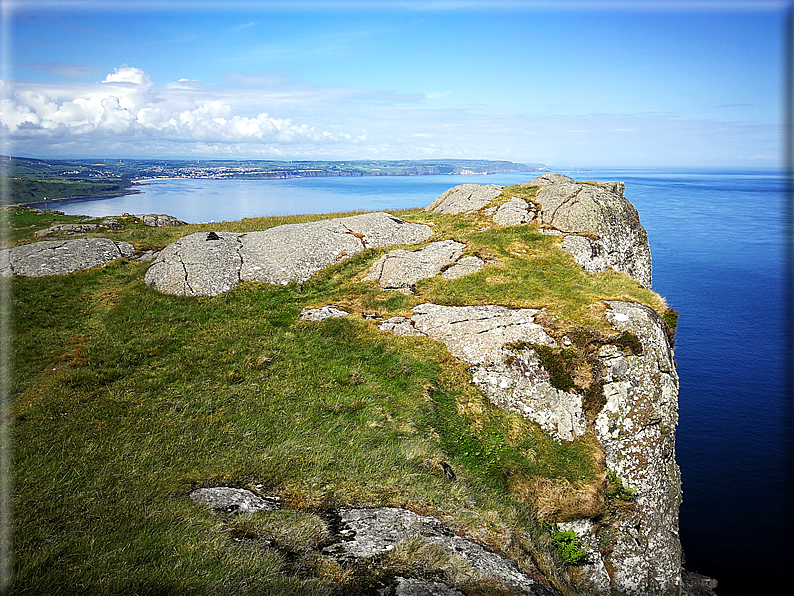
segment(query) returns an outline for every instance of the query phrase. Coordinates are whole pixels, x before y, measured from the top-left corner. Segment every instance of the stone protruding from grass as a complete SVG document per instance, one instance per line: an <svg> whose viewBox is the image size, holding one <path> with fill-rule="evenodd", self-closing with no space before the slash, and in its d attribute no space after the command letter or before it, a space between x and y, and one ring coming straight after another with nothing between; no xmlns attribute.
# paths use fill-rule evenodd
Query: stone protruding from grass
<svg viewBox="0 0 794 596"><path fill-rule="evenodd" d="M214 510L218 512L240 514L264 510L269 511L278 509L278 504L272 500L268 500L258 496L249 490L230 487L214 487L210 488L200 488L191 492L189 496L194 502L207 504Z"/></svg>
<svg viewBox="0 0 794 596"><path fill-rule="evenodd" d="M424 209L431 213L452 214L472 213L484 207L499 196L502 191L502 187L495 185L462 184L452 188L443 193Z"/></svg>
<svg viewBox="0 0 794 596"><path fill-rule="evenodd" d="M311 321L320 321L328 318L332 318L348 316L349 313L343 310L334 307L330 305L313 309L302 309L300 316L300 320Z"/></svg>
<svg viewBox="0 0 794 596"><path fill-rule="evenodd" d="M494 223L503 226L510 226L519 225L531 221L535 216L535 212L529 210L529 204L525 200L518 197L514 197L507 202L503 204L498 208L493 216Z"/></svg>
<svg viewBox="0 0 794 596"><path fill-rule="evenodd" d="M7 277L18 275L30 277L40 277L70 273L79 270L87 269L108 263L116 259L134 256L134 247L130 243L115 241L105 238L81 238L77 239L42 241L0 250L0 276Z"/></svg>
<svg viewBox="0 0 794 596"><path fill-rule="evenodd" d="M305 223L283 225L265 230L240 234L225 232L196 233L184 237L162 250L146 274L146 283L160 292L179 295L212 296L229 291L241 281L254 281L285 285L293 281L306 281L317 271L367 248L419 243L433 235L430 226L405 222L387 213L378 212Z"/></svg>
<svg viewBox="0 0 794 596"><path fill-rule="evenodd" d="M417 281L437 275L445 265L455 262L461 255L465 248L465 244L451 240L435 242L420 250L410 251L399 249L391 251L373 264L369 274L363 279L377 281L382 288L390 289L409 290Z"/></svg>
<svg viewBox="0 0 794 596"><path fill-rule="evenodd" d="M444 527L440 520L430 516L423 516L402 508L385 507L369 509L341 509L339 513L342 525L353 532L353 538L328 547L326 551L337 553L337 557L343 560L387 556L386 563L391 559L408 567L423 568L441 576L448 587L480 585L484 587L491 584L502 588L494 593L513 593L529 595L550 596L559 593L520 568L516 563L487 550L478 544L454 533ZM450 592L412 591L405 594L449 594Z"/></svg>
<svg viewBox="0 0 794 596"><path fill-rule="evenodd" d="M615 182L591 183L576 183L572 181L564 181L545 186L538 192L536 200L542 207L537 217L541 223L552 226L566 235L562 245L586 271L593 272L602 271L609 267L627 274L648 289L652 288L652 270L650 250L646 231L641 224L637 210L623 195L623 184Z"/></svg>
<svg viewBox="0 0 794 596"><path fill-rule="evenodd" d="M186 225L186 223L170 215L158 214L140 214L134 216L139 219L146 225L152 227L173 227Z"/></svg>
<svg viewBox="0 0 794 596"><path fill-rule="evenodd" d="M414 307L411 321L414 327L425 335L443 342L452 355L469 364L490 364L502 361L507 354L503 345L514 342L526 342L531 344L556 345L553 339L534 320L534 316L541 311L537 309L510 309L504 306L490 305L468 306L448 306L426 303Z"/></svg>
<svg viewBox="0 0 794 596"><path fill-rule="evenodd" d="M681 547L678 537L678 511L681 500L679 468L675 460L675 431L678 419L677 410L678 379L663 321L652 309L643 305L619 301L609 301L606 316L616 331L634 334L642 344L642 353L620 353L612 346L604 346L599 352L605 374L603 387L606 403L595 420L594 431L605 452L607 468L615 472L627 489L636 491L631 510L619 517L610 562L613 568L613 586L622 593L673 593L681 583Z"/></svg>

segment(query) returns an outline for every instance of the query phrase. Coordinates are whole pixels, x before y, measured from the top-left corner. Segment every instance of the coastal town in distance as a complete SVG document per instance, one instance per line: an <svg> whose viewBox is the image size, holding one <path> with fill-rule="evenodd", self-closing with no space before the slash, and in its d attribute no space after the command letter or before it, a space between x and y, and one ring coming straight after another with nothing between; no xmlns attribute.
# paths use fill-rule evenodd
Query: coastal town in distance
<svg viewBox="0 0 794 596"><path fill-rule="evenodd" d="M136 192L133 185L139 180L163 178L234 179L282 179L304 177L357 176L464 175L484 175L500 173L550 171L541 163L515 163L508 161L470 160L364 160L342 161L209 160L143 159L95 159L53 160L0 156L1 174L10 181L8 203L31 203L49 200L123 195Z"/></svg>

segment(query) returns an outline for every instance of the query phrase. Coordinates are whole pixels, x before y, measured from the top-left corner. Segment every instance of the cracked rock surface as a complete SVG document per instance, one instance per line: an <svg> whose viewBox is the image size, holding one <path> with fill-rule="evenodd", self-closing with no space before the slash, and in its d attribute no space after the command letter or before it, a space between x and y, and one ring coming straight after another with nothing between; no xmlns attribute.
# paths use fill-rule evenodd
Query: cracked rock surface
<svg viewBox="0 0 794 596"><path fill-rule="evenodd" d="M400 249L394 250L383 256L374 263L370 272L364 279L377 281L381 287L388 289L400 289L407 290L417 281L437 275L444 266L457 260L465 248L465 244L451 240L446 240L432 243L423 249L415 251L408 251Z"/></svg>
<svg viewBox="0 0 794 596"><path fill-rule="evenodd" d="M624 196L624 185L620 182L600 182L596 184L577 183L565 177L561 177L540 189L535 200L542 205L538 217L541 223L551 225L565 235L562 245L586 271L593 272L602 271L609 267L627 274L648 289L652 288L652 266L647 234L640 222L636 208ZM535 178L530 184L536 183L551 176Z"/></svg>
<svg viewBox="0 0 794 596"><path fill-rule="evenodd" d="M342 259L368 248L422 242L431 236L433 230L428 226L406 222L386 213L380 212L299 224L288 224L261 231L240 234L225 232L207 234L203 232L186 236L165 248L154 261L145 278L148 285L164 293L181 295L212 296L229 291L241 281L255 281L285 285L293 281L306 281L316 272Z"/></svg>
<svg viewBox="0 0 794 596"><path fill-rule="evenodd" d="M0 250L0 275L6 277L14 275L37 277L70 273L78 270L82 270L105 264L122 257L132 257L135 248L130 243L115 241L105 238L80 238L78 239L42 241Z"/></svg>
<svg viewBox="0 0 794 596"><path fill-rule="evenodd" d="M485 206L500 195L502 191L502 187L495 185L462 184L452 188L443 193L432 202L425 210L434 213L457 214L474 212Z"/></svg>

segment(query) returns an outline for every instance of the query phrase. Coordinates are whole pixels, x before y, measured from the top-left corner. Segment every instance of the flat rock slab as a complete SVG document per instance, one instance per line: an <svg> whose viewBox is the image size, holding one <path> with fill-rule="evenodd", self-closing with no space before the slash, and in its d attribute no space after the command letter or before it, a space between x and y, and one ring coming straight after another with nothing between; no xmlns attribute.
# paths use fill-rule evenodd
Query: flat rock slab
<svg viewBox="0 0 794 596"><path fill-rule="evenodd" d="M87 269L108 263L122 257L131 257L134 253L134 247L130 243L114 241L106 238L81 238L77 239L43 241L0 250L0 276L8 277L14 275L37 277L64 274Z"/></svg>
<svg viewBox="0 0 794 596"><path fill-rule="evenodd" d="M464 184L452 188L443 193L424 209L428 212L450 214L472 213L484 207L502 193L502 187L495 185L488 185Z"/></svg>
<svg viewBox="0 0 794 596"><path fill-rule="evenodd" d="M422 516L405 509L385 507L372 509L343 509L339 510L342 525L353 535L352 539L334 545L325 549L335 552L340 559L351 558L368 558L391 551L402 541L410 539L418 540L437 549L443 549L450 557L458 560L457 568L469 581L492 582L508 589L510 593L533 595L552 595L558 593L536 578L520 569L516 563L487 550L475 542L459 536L444 527L440 520L429 516ZM427 595L447 595L459 593L451 587L436 582L412 581L407 582L403 579L401 583L404 594Z"/></svg>
<svg viewBox="0 0 794 596"><path fill-rule="evenodd" d="M240 514L263 510L268 511L274 510L279 508L275 499L265 499L248 490L230 487L213 487L211 488L200 488L191 492L189 496L194 502L207 504L214 510L218 512Z"/></svg>
<svg viewBox="0 0 794 596"><path fill-rule="evenodd" d="M186 236L161 251L146 274L146 283L155 289L168 294L202 296L214 296L230 290L242 281L255 281L284 285L294 281L306 281L317 271L367 248L418 243L433 235L430 226L405 222L387 213L379 212L299 224L288 224L261 231L240 234L224 232L198 233Z"/></svg>
<svg viewBox="0 0 794 596"><path fill-rule="evenodd" d="M534 309L510 309L506 307L494 305L466 306L458 307L426 303L413 307L412 326L421 333L444 343L452 355L470 364L480 364L501 362L506 354L503 348L505 344L521 341L546 345L555 345L554 341L539 324L534 323L534 315L541 311Z"/></svg>
<svg viewBox="0 0 794 596"><path fill-rule="evenodd" d="M619 182L577 183L569 180L545 185L538 193L536 200L542 206L537 218L543 223L552 226L566 236L562 245L584 269L590 272L602 271L609 267L627 274L650 290L652 283L651 255L646 231L641 224L636 208L624 196L624 184Z"/></svg>
<svg viewBox="0 0 794 596"><path fill-rule="evenodd" d="M331 318L335 318L347 316L350 314L345 311L329 305L323 307L312 309L302 309L300 316L300 320L311 321L319 321Z"/></svg>
<svg viewBox="0 0 794 596"><path fill-rule="evenodd" d="M394 250L383 256L373 265L370 272L364 279L377 281L385 289L408 289L417 281L437 275L443 267L457 260L465 249L465 244L449 240L432 243L423 249L415 251L408 251L400 249Z"/></svg>

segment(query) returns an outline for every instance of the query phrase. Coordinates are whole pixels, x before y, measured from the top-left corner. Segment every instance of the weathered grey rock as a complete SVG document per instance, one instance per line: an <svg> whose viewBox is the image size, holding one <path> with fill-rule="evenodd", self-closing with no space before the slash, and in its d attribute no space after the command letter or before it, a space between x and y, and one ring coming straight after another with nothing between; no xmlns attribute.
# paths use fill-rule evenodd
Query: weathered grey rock
<svg viewBox="0 0 794 596"><path fill-rule="evenodd" d="M648 288L652 288L652 275L651 256L646 232L640 222L637 210L622 194L622 183L581 184L570 182L563 182L545 186L537 193L537 201L542 206L537 218L543 223L551 225L565 234L589 237L582 240L574 238L562 247L571 251L578 263L589 271L605 269L604 263L618 271L624 272ZM589 246L584 242L589 239Z"/></svg>
<svg viewBox="0 0 794 596"><path fill-rule="evenodd" d="M634 507L622 513L609 562L613 570L613 586L623 594L679 594L682 588L681 569L681 548L678 533L678 512L681 499L680 472L675 460L675 430L677 423L677 403L678 379L663 321L652 309L639 304L611 301L605 315L616 330L631 332L639 338L643 348L642 355L624 355L613 346L604 346L599 352L604 370L606 404L596 418L594 431L605 451L607 468L615 471L627 487L637 491Z"/></svg>
<svg viewBox="0 0 794 596"><path fill-rule="evenodd" d="M577 263L590 273L594 273L606 270L610 265L609 256L603 242L591 239L584 236L568 235L562 241L560 245L573 256Z"/></svg>
<svg viewBox="0 0 794 596"><path fill-rule="evenodd" d="M522 224L532 220L535 214L533 210L530 214L528 202L518 197L513 197L511 200L501 205L497 210L493 216L494 223L504 226L513 226Z"/></svg>
<svg viewBox="0 0 794 596"><path fill-rule="evenodd" d="M588 594L594 594L600 596L611 596L612 592L610 577L601 557L593 521L588 518L571 522L561 522L557 523L558 528L564 532L572 529L579 539L580 547L588 552L588 559L578 566L589 584Z"/></svg>
<svg viewBox="0 0 794 596"><path fill-rule="evenodd" d="M152 227L174 227L187 225L186 223L170 215L158 214L139 214L135 216L139 219L146 225Z"/></svg>
<svg viewBox="0 0 794 596"><path fill-rule="evenodd" d="M95 230L100 226L95 223L65 223L63 224L57 224L41 230L34 232L34 235L38 237L42 237L53 234L66 235L72 235L84 233Z"/></svg>
<svg viewBox="0 0 794 596"><path fill-rule="evenodd" d="M150 287L167 294L203 296L214 296L231 290L241 281L240 274L242 259L240 255L242 235L228 232L198 232L181 238L161 251L152 263L145 276L145 281Z"/></svg>
<svg viewBox="0 0 794 596"><path fill-rule="evenodd" d="M378 329L385 331L389 331L398 336L424 336L426 335L413 326L410 319L403 317L392 317L381 322Z"/></svg>
<svg viewBox="0 0 794 596"><path fill-rule="evenodd" d="M79 239L43 241L0 250L0 276L8 277L14 275L37 277L70 273L78 270L82 270L105 264L119 258L132 256L134 252L133 244L115 241L105 238L81 238Z"/></svg>
<svg viewBox="0 0 794 596"><path fill-rule="evenodd" d="M573 179L561 174L543 174L526 183L526 185L533 186L545 186L554 184L569 183L574 183Z"/></svg>
<svg viewBox="0 0 794 596"><path fill-rule="evenodd" d="M536 423L550 436L559 442L572 441L586 432L586 419L581 396L575 393L562 391L552 386L548 372L542 367L535 351L530 348L524 348L505 357L502 362L496 362L472 368L472 383L478 386L489 401L509 411L515 412Z"/></svg>
<svg viewBox="0 0 794 596"><path fill-rule="evenodd" d="M397 317L382 322L378 328L403 336L425 335L443 342L452 355L471 365L472 381L492 403L521 415L539 424L543 430L558 441L570 441L586 432L586 422L581 395L558 390L551 385L548 372L543 369L534 351L530 347L515 352L505 348L505 344L524 342L528 344L555 345L554 340L534 321L535 309L512 309L493 305L456 307L423 304L413 308L414 315L409 319Z"/></svg>
<svg viewBox="0 0 794 596"><path fill-rule="evenodd" d="M408 251L400 249L394 250L383 256L373 264L370 273L363 279L377 281L383 288L392 289L407 289L420 280L437 275L445 265L453 262L459 258L465 248L465 244L449 240L432 243L423 249L415 251Z"/></svg>
<svg viewBox="0 0 794 596"><path fill-rule="evenodd" d="M285 285L293 281L306 281L317 271L366 248L415 243L426 240L433 233L429 226L406 222L386 213L371 213L355 216L298 224L288 224L261 231L239 234L223 232L191 234L166 247L155 260L146 275L146 284L165 293L184 295L216 295L230 290L241 281L255 281Z"/></svg>
<svg viewBox="0 0 794 596"><path fill-rule="evenodd" d="M516 563L486 550L481 546L446 529L438 519L428 516L422 516L404 509L386 507L373 509L343 509L339 511L341 521L353 538L325 548L327 552L335 552L340 559L367 558L388 553L405 540L418 539L425 543L444 549L450 558L456 559L456 570L458 574L465 574L467 580L492 580L506 585L521 594L542 595L552 595L558 593L518 567ZM417 594L433 594L434 592L405 592ZM446 592L435 592L442 595Z"/></svg>
<svg viewBox="0 0 794 596"><path fill-rule="evenodd" d="M501 363L508 354L503 347L506 343L521 341L546 345L554 345L554 341L539 324L534 323L534 315L541 311L534 309L511 309L502 306L490 305L454 307L425 303L413 308L412 325L422 333L445 344L452 355L470 364L482 364Z"/></svg>
<svg viewBox="0 0 794 596"><path fill-rule="evenodd" d="M445 270L442 274L442 278L447 280L456 279L478 271L484 266L483 260L475 256L468 256L459 259L455 265Z"/></svg>
<svg viewBox="0 0 794 596"><path fill-rule="evenodd" d="M395 596L465 596L460 591L438 582L416 579L396 577Z"/></svg>
<svg viewBox="0 0 794 596"><path fill-rule="evenodd" d="M440 195L424 210L435 213L456 214L475 212L485 206L500 195L502 191L502 187L495 185L488 185L464 184L451 188Z"/></svg>
<svg viewBox="0 0 794 596"><path fill-rule="evenodd" d="M258 496L249 490L229 487L197 488L188 495L194 502L207 504L214 510L219 512L240 514L263 510L268 511L278 509L278 505L275 499L265 499Z"/></svg>
<svg viewBox="0 0 794 596"><path fill-rule="evenodd" d="M343 310L334 307L330 305L314 309L302 309L299 319L309 321L320 321L328 318L332 318L348 316L350 314Z"/></svg>
<svg viewBox="0 0 794 596"><path fill-rule="evenodd" d="M682 596L718 596L714 590L718 587L718 581L710 577L683 569L682 574L683 587Z"/></svg>

